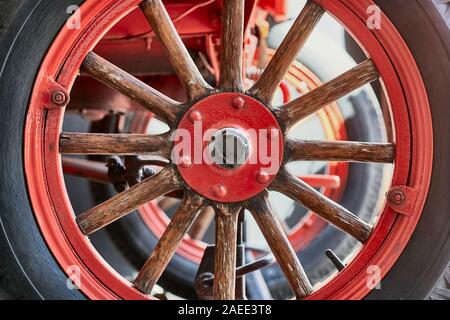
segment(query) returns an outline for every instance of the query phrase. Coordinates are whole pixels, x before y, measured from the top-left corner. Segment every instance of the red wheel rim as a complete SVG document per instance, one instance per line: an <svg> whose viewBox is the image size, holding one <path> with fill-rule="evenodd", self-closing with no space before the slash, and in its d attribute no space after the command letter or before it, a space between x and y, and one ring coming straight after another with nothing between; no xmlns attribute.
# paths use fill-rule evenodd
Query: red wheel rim
<svg viewBox="0 0 450 320"><path fill-rule="evenodd" d="M76 224L72 208L66 192L58 149L60 130L63 122L64 110L56 108L41 108L49 105L44 93L54 84L48 79L56 79L59 84L70 91L82 60L112 25L134 9L140 1L124 0L118 5L114 0L101 1L86 1L81 8L84 24L80 30L70 30L63 28L50 49L40 69L30 103L25 131L25 167L31 200L38 223L49 247L64 271L74 264L81 267L81 290L87 297L95 299L140 299L148 297L137 290L105 263ZM426 197L430 180L432 164L432 126L427 95L417 67L406 45L386 16L382 15L383 29L369 30L364 22L368 20L367 7L374 4L369 0L315 0L345 26L371 57L383 80L383 84L389 98L395 126L397 146L392 186L407 186L415 190L417 195L413 208L409 216L398 214L386 205L370 238L346 269L308 298L313 299L362 299L370 290L367 286L367 268L372 265L379 266L382 277L389 271L406 245L419 219Z"/></svg>

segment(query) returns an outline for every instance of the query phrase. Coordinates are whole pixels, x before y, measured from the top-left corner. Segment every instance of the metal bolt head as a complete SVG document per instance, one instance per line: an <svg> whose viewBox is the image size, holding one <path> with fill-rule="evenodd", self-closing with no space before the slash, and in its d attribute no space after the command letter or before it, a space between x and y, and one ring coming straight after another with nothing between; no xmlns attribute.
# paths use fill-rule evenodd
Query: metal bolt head
<svg viewBox="0 0 450 320"><path fill-rule="evenodd" d="M182 156L184 157L181 157L179 165L180 165L180 167L184 168L188 168L192 167L192 163L191 158L187 156Z"/></svg>
<svg viewBox="0 0 450 320"><path fill-rule="evenodd" d="M216 185L212 190L215 197L220 198L224 198L227 194L227 189L222 185Z"/></svg>
<svg viewBox="0 0 450 320"><path fill-rule="evenodd" d="M241 97L237 97L232 100L232 107L238 110L240 110L244 108L245 106L245 100Z"/></svg>
<svg viewBox="0 0 450 320"><path fill-rule="evenodd" d="M271 177L266 171L262 170L257 173L256 178L257 182L261 184L265 184L269 181Z"/></svg>
<svg viewBox="0 0 450 320"><path fill-rule="evenodd" d="M401 204L405 201L405 197L404 193L400 190L393 190L388 193L388 201L392 203L397 205Z"/></svg>
<svg viewBox="0 0 450 320"><path fill-rule="evenodd" d="M189 116L189 120L192 122L201 121L202 119L202 115L199 110L194 110L190 112Z"/></svg>
<svg viewBox="0 0 450 320"><path fill-rule="evenodd" d="M68 101L68 97L67 94L62 91L54 91L51 96L52 102L56 105L60 106L64 106L66 105Z"/></svg>

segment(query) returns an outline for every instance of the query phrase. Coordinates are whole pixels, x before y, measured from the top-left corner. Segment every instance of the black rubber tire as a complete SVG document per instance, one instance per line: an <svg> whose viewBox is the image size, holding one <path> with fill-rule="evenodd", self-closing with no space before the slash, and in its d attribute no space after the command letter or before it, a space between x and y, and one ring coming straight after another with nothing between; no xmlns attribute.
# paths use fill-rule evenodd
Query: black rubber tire
<svg viewBox="0 0 450 320"><path fill-rule="evenodd" d="M0 104L2 108L0 131L0 175L3 179L0 189L0 258L2 262L1 278L8 292L19 298L76 299L84 298L82 293L66 288L66 277L49 251L39 231L29 202L23 169L23 143L22 136L28 103L35 77L41 62L53 39L65 22L67 6L83 2L79 0L41 1L25 0L3 37L0 48L0 60L2 64L0 71ZM448 196L450 176L448 165L450 129L448 125L450 93L448 89L450 64L450 34L448 26L437 7L429 0L406 1L402 0L381 0L376 1L397 27L411 49L422 73L429 94L434 122L434 137L435 143L434 168L430 193L420 222L407 248L382 283L381 290L375 290L367 297L373 299L423 299L434 286L446 267L450 253L450 209ZM47 18L52 12L52 19Z"/></svg>
<svg viewBox="0 0 450 320"><path fill-rule="evenodd" d="M430 188L423 214L411 239L399 259L382 282L380 290L374 290L367 298L372 299L423 299L428 295L444 272L450 258L450 201L448 196L450 189L450 171L448 165L448 161L450 154L450 128L449 124L450 112L448 105L450 98L450 28L449 3L445 4L441 1L421 0L412 1L398 0L375 0L375 2L390 19L400 33L410 49L418 65L428 93L432 113L434 144L433 170Z"/></svg>
<svg viewBox="0 0 450 320"><path fill-rule="evenodd" d="M2 181L0 188L0 237L1 285L10 298L35 299L84 299L83 295L78 290L69 290L66 285L67 277L53 257L40 233L29 201L23 168L23 132L28 103L36 74L45 55L55 36L67 19L66 10L69 5L80 4L82 0L38 1L28 0L23 2L2 38L0 46L0 104L2 111L0 134L2 138L0 144L0 174ZM53 13L49 19L49 12Z"/></svg>
<svg viewBox="0 0 450 320"><path fill-rule="evenodd" d="M0 38L1 38L7 27L11 19L14 15L15 11L19 8L23 0L0 0Z"/></svg>
<svg viewBox="0 0 450 320"><path fill-rule="evenodd" d="M12 16L15 11L20 5L22 0L16 0L18 1L10 0L0 0L0 39L1 39L6 29L6 28L10 21ZM10 287L9 282L7 277L1 275L6 273L2 270L5 268L0 265L0 299L8 299L14 297L15 295L14 293L10 293L8 289ZM0 242L0 251L2 244Z"/></svg>

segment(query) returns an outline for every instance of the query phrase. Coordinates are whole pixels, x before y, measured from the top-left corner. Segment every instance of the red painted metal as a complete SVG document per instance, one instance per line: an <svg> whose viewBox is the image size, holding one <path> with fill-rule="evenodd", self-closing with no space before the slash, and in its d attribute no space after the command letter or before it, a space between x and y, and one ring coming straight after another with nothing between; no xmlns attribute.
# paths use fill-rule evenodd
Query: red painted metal
<svg viewBox="0 0 450 320"><path fill-rule="evenodd" d="M288 8L288 4L286 0L259 0L258 4L261 9L266 11L277 18L281 19L285 17L287 14Z"/></svg>
<svg viewBox="0 0 450 320"><path fill-rule="evenodd" d="M339 188L341 184L340 181L340 177L335 175L330 175L312 174L306 176L298 177L301 179L305 182L309 184L311 186L315 188L328 188L335 189Z"/></svg>
<svg viewBox="0 0 450 320"><path fill-rule="evenodd" d="M191 37L197 35L203 36L206 34L215 34L220 33L220 24L221 11L217 4L217 0L199 0L195 1L165 1L166 7L177 29L182 36L187 36ZM132 39L140 39L152 41L155 36L150 27L145 17L140 9L137 8L115 25L111 29L105 36L104 41L115 41L120 40L124 41Z"/></svg>
<svg viewBox="0 0 450 320"><path fill-rule="evenodd" d="M105 163L85 160L84 159L64 157L62 158L62 162L64 174L72 175L85 178L102 183L110 183L108 176L108 170Z"/></svg>
<svg viewBox="0 0 450 320"><path fill-rule="evenodd" d="M418 190L405 186L396 186L391 188L387 194L387 204L395 211L404 215L409 216L411 215L411 212L414 212Z"/></svg>
<svg viewBox="0 0 450 320"><path fill-rule="evenodd" d="M282 162L283 152L283 140L280 127L272 114L266 107L256 100L248 96L231 93L223 93L213 95L202 100L195 104L180 121L178 128L181 132L188 132L190 137L194 137L190 142L190 154L179 155L192 159L193 165L188 168L178 166L179 171L187 184L198 193L210 199L222 202L235 202L245 200L259 193L267 187L276 175ZM247 136L250 146L249 160L236 169L225 169L213 163L207 150L212 136L216 131L224 128L234 128L238 129ZM279 130L278 138L267 139L268 130ZM261 171L271 170L265 179L257 179ZM175 147L186 142L181 138L175 143ZM268 152L260 153L265 144ZM265 164L261 156L270 158ZM261 135L259 130L264 130L265 134ZM271 149L272 144L277 148Z"/></svg>
<svg viewBox="0 0 450 320"><path fill-rule="evenodd" d="M42 93L42 99L45 103L46 108L53 109L58 109L65 106L69 103L70 99L69 94L65 88L58 84L55 80L48 76L47 81L47 90Z"/></svg>
<svg viewBox="0 0 450 320"><path fill-rule="evenodd" d="M282 81L279 86L282 92L283 96L283 102L285 103L289 103L287 102L291 101L291 96L288 85L287 85L285 81Z"/></svg>
<svg viewBox="0 0 450 320"><path fill-rule="evenodd" d="M92 49L109 28L134 9L141 0L124 0L119 3L113 0L96 1L88 0L82 5L83 25L78 31L63 28L50 49L41 67L30 102L24 137L24 162L30 197L37 221L49 247L64 271L74 265L80 266L81 275L81 290L87 297L95 299L138 299L149 298L137 290L105 263L88 240L80 231L74 219L74 215L65 187L58 144L65 108L42 108L47 102L42 95L49 90L48 79L54 79L69 92L78 73L78 68L88 51ZM382 14L382 29L368 29L365 23L368 18L367 8L374 3L370 0L316 0L348 29L370 56L379 70L389 101L395 129L395 140L397 147L392 186L408 186L417 191L414 209L409 216L400 215L387 206L383 210L370 239L342 272L311 295L308 299L361 299L370 291L367 285L369 266L378 266L383 277L396 261L409 239L418 221L427 195L432 165L432 126L427 95L417 67L405 43L388 19Z"/></svg>

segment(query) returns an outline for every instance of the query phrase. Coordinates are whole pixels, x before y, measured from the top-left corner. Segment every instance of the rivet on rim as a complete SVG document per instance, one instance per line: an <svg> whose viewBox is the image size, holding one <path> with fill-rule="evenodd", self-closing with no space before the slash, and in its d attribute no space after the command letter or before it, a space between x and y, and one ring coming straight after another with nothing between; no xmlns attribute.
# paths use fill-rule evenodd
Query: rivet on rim
<svg viewBox="0 0 450 320"><path fill-rule="evenodd" d="M62 106L66 104L67 98L64 92L60 91L56 91L52 93L52 102L58 105Z"/></svg>
<svg viewBox="0 0 450 320"><path fill-rule="evenodd" d="M391 190L388 194L388 201L393 204L397 205L401 204L405 201L405 197L404 193L400 190Z"/></svg>
<svg viewBox="0 0 450 320"><path fill-rule="evenodd" d="M54 86L50 91L48 108L56 108L65 107L69 103L70 99L69 93L63 88L59 84L55 83Z"/></svg>
<svg viewBox="0 0 450 320"><path fill-rule="evenodd" d="M237 97L232 100L232 105L234 109L240 110L244 108L245 106L245 100L241 97Z"/></svg>
<svg viewBox="0 0 450 320"><path fill-rule="evenodd" d="M191 122L195 122L203 120L202 119L202 115L199 110L195 110L191 111L189 115L189 119Z"/></svg>
<svg viewBox="0 0 450 320"><path fill-rule="evenodd" d="M216 185L213 189L212 191L215 197L220 198L222 198L226 196L227 194L227 189L222 185Z"/></svg>
<svg viewBox="0 0 450 320"><path fill-rule="evenodd" d="M387 203L392 209L398 213L403 215L410 216L414 210L418 192L418 190L407 186L396 186L391 188L387 194Z"/></svg>
<svg viewBox="0 0 450 320"><path fill-rule="evenodd" d="M181 157L179 164L182 168L188 168L192 167L192 163L191 158L187 156L182 156L184 157Z"/></svg>
<svg viewBox="0 0 450 320"><path fill-rule="evenodd" d="M267 171L262 170L257 173L256 178L257 182L261 184L265 184L269 181L271 176L266 172Z"/></svg>

